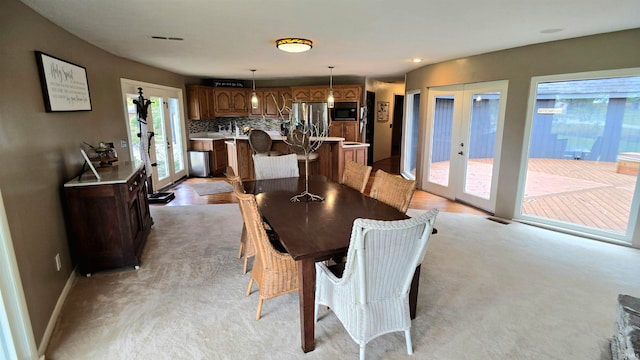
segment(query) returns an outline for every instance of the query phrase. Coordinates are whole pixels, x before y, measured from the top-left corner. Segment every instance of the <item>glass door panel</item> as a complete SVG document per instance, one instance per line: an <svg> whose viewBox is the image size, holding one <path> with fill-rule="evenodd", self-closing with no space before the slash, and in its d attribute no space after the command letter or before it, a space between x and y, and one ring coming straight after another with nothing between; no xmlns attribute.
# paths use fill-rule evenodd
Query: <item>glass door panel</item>
<svg viewBox="0 0 640 360"><path fill-rule="evenodd" d="M434 108L432 132L432 144L430 154L428 181L432 183L447 187L449 183L451 159L452 139L452 133L454 122L454 105L455 97L452 95L443 95L434 97Z"/></svg>
<svg viewBox="0 0 640 360"><path fill-rule="evenodd" d="M401 154L401 174L406 178L414 180L416 179L416 164L418 145L418 132L420 109L420 93L408 93L406 97L406 119L404 126L402 140L403 138L403 144Z"/></svg>
<svg viewBox="0 0 640 360"><path fill-rule="evenodd" d="M179 100L176 98L169 98L168 101L169 105L170 127L172 135L170 138L171 140L171 146L173 159L174 171L175 173L186 172L186 167L184 155L185 151L182 140L183 136L182 129L182 123L180 113Z"/></svg>
<svg viewBox="0 0 640 360"><path fill-rule="evenodd" d="M484 199L489 201L493 179L493 172L495 141L498 128L500 93L496 92L486 93L472 93L468 101L467 105L470 110L469 121L469 125L467 130L468 136L466 151L467 151L465 172L464 177L464 193Z"/></svg>

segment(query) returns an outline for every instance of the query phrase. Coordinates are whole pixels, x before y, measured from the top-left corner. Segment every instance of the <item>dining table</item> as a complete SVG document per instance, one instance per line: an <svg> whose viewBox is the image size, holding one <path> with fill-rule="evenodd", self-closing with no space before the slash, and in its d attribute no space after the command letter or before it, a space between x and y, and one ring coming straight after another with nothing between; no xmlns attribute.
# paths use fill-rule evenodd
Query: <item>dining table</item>
<svg viewBox="0 0 640 360"><path fill-rule="evenodd" d="M245 192L255 194L258 208L263 218L275 233L288 253L296 261L299 285L299 299L301 346L304 353L314 350L315 344L315 321L314 317L316 272L315 263L346 254L349 246L354 220L360 218L382 220L399 220L409 218L406 214L345 185L333 182L322 176L308 176L308 192L324 197L323 201L308 201L292 202L291 198L305 190L305 177L244 181ZM415 318L420 266L415 271L409 296L411 319Z"/></svg>

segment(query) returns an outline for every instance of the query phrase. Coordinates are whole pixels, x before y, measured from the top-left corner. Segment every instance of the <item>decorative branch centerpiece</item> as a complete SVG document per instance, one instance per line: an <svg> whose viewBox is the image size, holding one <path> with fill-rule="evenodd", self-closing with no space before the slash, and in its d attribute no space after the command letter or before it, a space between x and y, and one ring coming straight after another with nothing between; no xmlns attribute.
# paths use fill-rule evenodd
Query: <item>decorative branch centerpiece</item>
<svg viewBox="0 0 640 360"><path fill-rule="evenodd" d="M294 102L289 113L289 123L290 129L284 142L290 146L295 153L304 154L305 162L305 190L301 193L292 197L290 202L298 202L304 199L307 201L323 201L324 197L309 192L309 157L313 153L321 146L327 136L328 128L328 110L326 105L314 107L307 103Z"/></svg>

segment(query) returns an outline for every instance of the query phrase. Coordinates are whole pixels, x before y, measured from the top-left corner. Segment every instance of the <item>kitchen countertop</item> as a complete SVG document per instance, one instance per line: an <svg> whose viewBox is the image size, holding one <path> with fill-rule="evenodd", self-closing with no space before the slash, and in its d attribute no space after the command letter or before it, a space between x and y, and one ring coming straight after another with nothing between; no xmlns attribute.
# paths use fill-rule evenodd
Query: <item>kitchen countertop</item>
<svg viewBox="0 0 640 360"><path fill-rule="evenodd" d="M189 140L248 140L248 135L238 135L223 133L195 133L189 135ZM280 133L268 132L272 140L280 140L282 141L286 139L286 137L279 134ZM344 141L345 139L341 137L322 137L323 141L336 142ZM317 139L316 137L311 137L311 141Z"/></svg>

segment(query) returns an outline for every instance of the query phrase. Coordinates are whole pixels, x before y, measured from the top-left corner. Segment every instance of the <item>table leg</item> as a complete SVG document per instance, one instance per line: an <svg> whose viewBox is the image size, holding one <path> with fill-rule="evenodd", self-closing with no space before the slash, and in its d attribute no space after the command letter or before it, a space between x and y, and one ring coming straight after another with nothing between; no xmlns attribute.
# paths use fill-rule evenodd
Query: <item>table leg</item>
<svg viewBox="0 0 640 360"><path fill-rule="evenodd" d="M299 289L300 318L301 340L302 349L305 353L314 350L315 346L314 340L315 324L314 314L315 302L315 285L316 279L315 262L313 258L308 259L302 259L297 261Z"/></svg>
<svg viewBox="0 0 640 360"><path fill-rule="evenodd" d="M416 315L416 311L418 292L419 281L420 275L421 265L417 265L412 281L410 290L409 294L410 316L411 319L415 319Z"/></svg>

